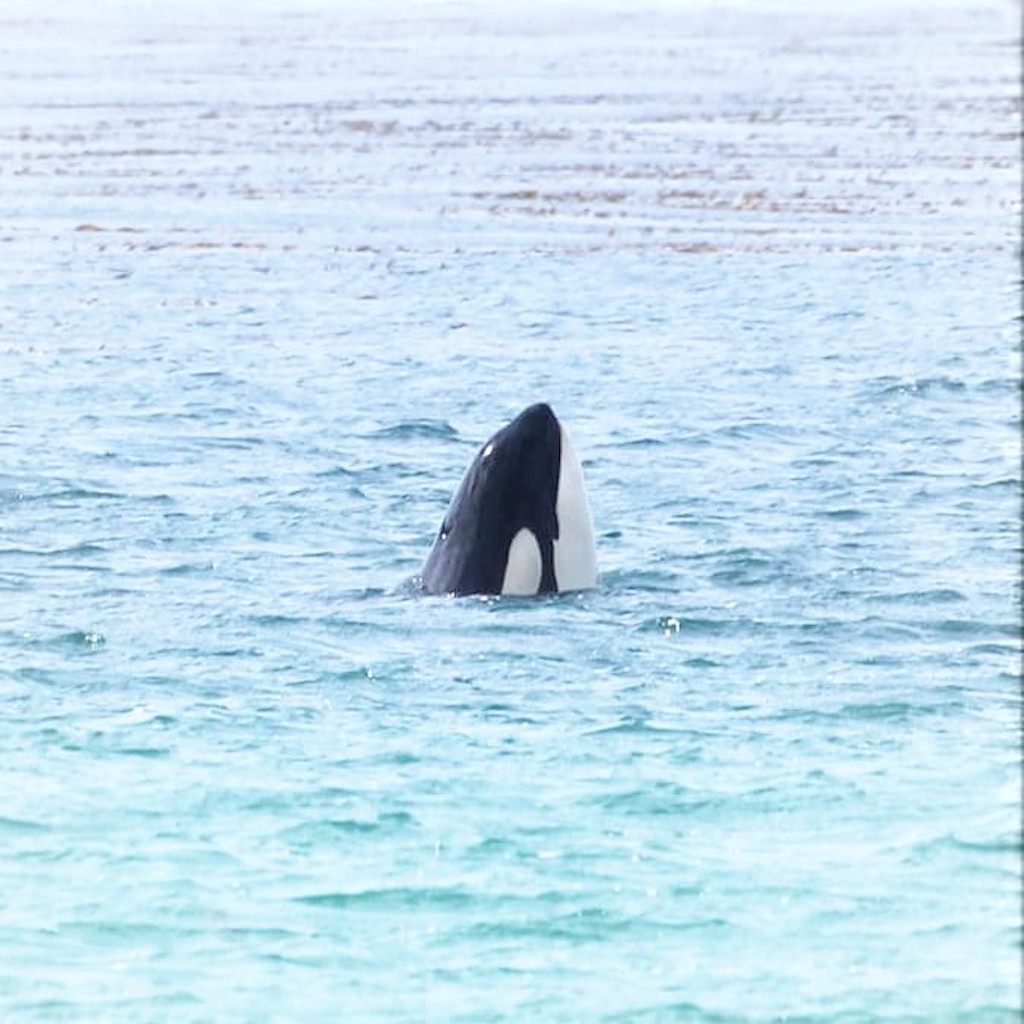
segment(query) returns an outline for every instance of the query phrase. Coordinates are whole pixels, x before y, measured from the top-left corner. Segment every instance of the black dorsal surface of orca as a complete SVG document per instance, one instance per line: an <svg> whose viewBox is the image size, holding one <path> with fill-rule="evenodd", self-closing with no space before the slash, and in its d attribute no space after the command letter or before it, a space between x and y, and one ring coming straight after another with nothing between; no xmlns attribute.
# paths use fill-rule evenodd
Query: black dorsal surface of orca
<svg viewBox="0 0 1024 1024"><path fill-rule="evenodd" d="M451 595L535 595L587 589L596 586L597 572L592 525L580 466L565 431L548 404L540 403L528 407L482 446L453 497L421 575L422 587L427 593Z"/></svg>

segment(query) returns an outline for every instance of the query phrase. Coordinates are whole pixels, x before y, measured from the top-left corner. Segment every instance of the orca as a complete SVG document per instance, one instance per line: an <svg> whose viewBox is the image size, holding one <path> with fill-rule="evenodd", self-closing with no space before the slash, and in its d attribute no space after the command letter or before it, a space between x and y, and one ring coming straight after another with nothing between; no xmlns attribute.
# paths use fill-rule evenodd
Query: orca
<svg viewBox="0 0 1024 1024"><path fill-rule="evenodd" d="M460 596L471 595L501 595L526 596L592 589L597 585L597 565L592 522L581 469L566 432L549 405L540 402L525 409L483 445L468 468L450 504L420 575L421 589L429 594Z"/></svg>

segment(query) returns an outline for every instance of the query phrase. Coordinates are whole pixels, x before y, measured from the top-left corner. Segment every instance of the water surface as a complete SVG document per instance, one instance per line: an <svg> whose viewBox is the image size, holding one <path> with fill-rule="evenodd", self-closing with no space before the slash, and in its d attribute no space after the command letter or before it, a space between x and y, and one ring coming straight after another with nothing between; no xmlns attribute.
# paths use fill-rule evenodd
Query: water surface
<svg viewBox="0 0 1024 1024"><path fill-rule="evenodd" d="M1005 4L741 5L559 6L255 4L151 8L104 0L91 6L16 4L0 15L0 875L0 1008L7 1021L369 1021L1006 1022L1020 1020L1020 626L1019 105L1016 13ZM525 405L549 400L569 427L589 481L603 580L595 593L534 601L412 600L400 584L421 565L452 490L480 441Z"/></svg>

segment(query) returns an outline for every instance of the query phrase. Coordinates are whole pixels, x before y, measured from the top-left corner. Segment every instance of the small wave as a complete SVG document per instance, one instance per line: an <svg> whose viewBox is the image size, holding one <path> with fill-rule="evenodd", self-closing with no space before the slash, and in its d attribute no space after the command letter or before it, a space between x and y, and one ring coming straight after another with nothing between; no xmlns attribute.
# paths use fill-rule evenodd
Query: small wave
<svg viewBox="0 0 1024 1024"><path fill-rule="evenodd" d="M951 836L948 843L954 848L966 851L997 855L1008 854L1018 858L1024 850L1024 843L1020 836L1009 836L986 840L972 840Z"/></svg>
<svg viewBox="0 0 1024 1024"><path fill-rule="evenodd" d="M920 624L896 621L890 618L874 615L865 617L852 625L863 632L863 636L867 638L876 638L888 640L904 640L908 641L921 640L925 635L926 631ZM875 663L884 664L886 655L875 652L863 663Z"/></svg>
<svg viewBox="0 0 1024 1024"><path fill-rule="evenodd" d="M1024 383L1018 378L1007 377L1003 378L989 378L981 382L978 386L978 390L986 393L1009 394L1015 394L1021 391L1024 387Z"/></svg>
<svg viewBox="0 0 1024 1024"><path fill-rule="evenodd" d="M620 442L613 446L607 446L619 450L632 450L665 447L667 443L664 439L649 437L642 437Z"/></svg>
<svg viewBox="0 0 1024 1024"><path fill-rule="evenodd" d="M313 474L314 478L327 479L339 477L344 478L358 478L359 472L342 465L338 465L325 470L318 471Z"/></svg>
<svg viewBox="0 0 1024 1024"><path fill-rule="evenodd" d="M1021 646L1020 641L1013 643L1004 643L985 642L973 645L966 650L966 655L979 656L995 655L1000 657L1015 656L1021 654Z"/></svg>
<svg viewBox="0 0 1024 1024"><path fill-rule="evenodd" d="M953 588L934 588L922 590L904 591L890 594L881 594L875 595L874 600L881 603L907 603L916 605L927 604L936 604L959 603L967 600L967 596L960 591Z"/></svg>
<svg viewBox="0 0 1024 1024"><path fill-rule="evenodd" d="M146 759L158 759L170 757L173 752L171 748L167 747L118 747L109 751L119 756L136 757Z"/></svg>
<svg viewBox="0 0 1024 1024"><path fill-rule="evenodd" d="M803 469L820 469L832 466L836 464L838 460L834 457L822 455L813 455L808 457L795 459L789 464L794 468Z"/></svg>
<svg viewBox="0 0 1024 1024"><path fill-rule="evenodd" d="M353 472L361 484L385 482L389 484L398 479L428 479L433 481L433 476L422 468L404 463L391 461L368 465ZM353 485L349 491L353 496L360 497L364 496L361 489Z"/></svg>
<svg viewBox="0 0 1024 1024"><path fill-rule="evenodd" d="M932 627L938 632L953 637L988 636L992 634L1015 638L1020 636L1019 626L1012 624L999 624L976 620L948 618L931 623Z"/></svg>
<svg viewBox="0 0 1024 1024"><path fill-rule="evenodd" d="M1005 490L1017 492L1021 485L1021 481L1015 477L1001 477L995 479L984 481L973 486L980 490Z"/></svg>
<svg viewBox="0 0 1024 1024"><path fill-rule="evenodd" d="M946 376L938 376L911 379L892 377L880 377L869 383L874 390L875 397L883 398L908 396L922 398L933 397L944 394L959 394L967 391L967 385L961 380Z"/></svg>
<svg viewBox="0 0 1024 1024"><path fill-rule="evenodd" d="M160 576L166 576L171 577L182 576L201 575L208 574L214 571L214 563L207 561L203 562L181 563L161 568L156 572Z"/></svg>
<svg viewBox="0 0 1024 1024"><path fill-rule="evenodd" d="M537 915L505 920L478 921L458 931L458 937L478 941L539 941L561 940L574 943L604 941L614 935L634 932L661 935L672 932L688 932L728 927L726 919L716 917L681 920L671 920L643 915L624 915L598 907L583 907L569 912L555 913L538 911ZM546 900L561 903L559 894L546 894Z"/></svg>
<svg viewBox="0 0 1024 1024"><path fill-rule="evenodd" d="M90 630L74 630L45 638L36 638L25 643L25 647L78 652L91 652L101 650L106 644L106 639L104 635L98 632Z"/></svg>
<svg viewBox="0 0 1024 1024"><path fill-rule="evenodd" d="M680 786L666 784L651 790L637 790L598 797L596 802L603 812L637 817L689 815L714 805L716 801L710 798L697 796Z"/></svg>
<svg viewBox="0 0 1024 1024"><path fill-rule="evenodd" d="M913 856L927 858L948 851L958 851L963 853L976 854L986 857L1011 857L1016 861L1021 855L1024 845L1019 835L1006 835L983 839L969 839L950 833L943 835L934 837L917 844L913 851Z"/></svg>
<svg viewBox="0 0 1024 1024"><path fill-rule="evenodd" d="M461 888L417 888L400 887L385 889L374 889L346 892L318 893L295 897L295 901L312 906L342 910L352 909L424 910L452 909L470 906L479 901L479 897Z"/></svg>
<svg viewBox="0 0 1024 1024"><path fill-rule="evenodd" d="M795 430L776 421L764 419L750 419L738 423L725 425L710 432L710 436L721 441L736 441L743 442L774 439L789 439L795 436Z"/></svg>
<svg viewBox="0 0 1024 1024"><path fill-rule="evenodd" d="M422 419L423 420L409 420L373 431L365 437L372 439L393 439L402 440L416 438L458 438L458 431L447 421L440 420Z"/></svg>
<svg viewBox="0 0 1024 1024"><path fill-rule="evenodd" d="M679 634L691 636L716 636L729 633L737 627L738 623L736 619L720 619L667 613L643 620L638 628L640 632L656 631L668 636Z"/></svg>
<svg viewBox="0 0 1024 1024"><path fill-rule="evenodd" d="M461 932L468 938L482 940L566 940L574 943L600 941L631 926L635 921L597 907L588 907L560 914L544 913L537 917L522 920L492 921L482 921L471 925Z"/></svg>
<svg viewBox="0 0 1024 1024"><path fill-rule="evenodd" d="M333 842L339 835L352 837L387 834L404 829L416 823L414 817L406 812L393 812L374 817L361 818L357 817L329 819L305 822L282 830L279 834L280 838L293 843L308 844L312 845L322 841Z"/></svg>
<svg viewBox="0 0 1024 1024"><path fill-rule="evenodd" d="M12 818L0 816L0 833L33 833L50 831L51 827L43 823L21 819Z"/></svg>
<svg viewBox="0 0 1024 1024"><path fill-rule="evenodd" d="M817 513L817 517L836 522L842 522L853 521L867 518L868 514L864 511L856 508L843 507L839 508L822 510Z"/></svg>
<svg viewBox="0 0 1024 1024"><path fill-rule="evenodd" d="M81 542L67 547L34 549L30 548L12 548L0 549L0 556L13 557L37 557L50 558L89 555L105 554L109 552L105 546L91 542Z"/></svg>
<svg viewBox="0 0 1024 1024"><path fill-rule="evenodd" d="M777 580L787 572L785 565L777 559L766 553L751 549L740 549L724 554L724 566L711 573L710 580L719 585L729 587L746 587L763 585Z"/></svg>
<svg viewBox="0 0 1024 1024"><path fill-rule="evenodd" d="M652 1021L670 1021L682 1024L744 1024L752 1018L738 1017L733 1013L718 1012L707 1006L685 1000L647 1005L638 1010L629 1010L602 1018L608 1024L645 1024ZM818 1024L818 1021L789 1018L796 1024ZM839 1018L829 1017L830 1024L836 1024ZM858 1017L856 1021L860 1022L862 1018Z"/></svg>
<svg viewBox="0 0 1024 1024"><path fill-rule="evenodd" d="M123 500L128 496L119 492L84 487L68 486L57 490L34 493L18 492L15 499L20 503L58 503L86 501Z"/></svg>
<svg viewBox="0 0 1024 1024"><path fill-rule="evenodd" d="M604 587L616 591L646 591L679 593L680 583L677 573L668 570L650 569L633 569L631 570L613 570L601 573L601 580Z"/></svg>
<svg viewBox="0 0 1024 1024"><path fill-rule="evenodd" d="M722 663L706 657L700 656L686 659L682 663L687 667L697 669L713 669L721 667Z"/></svg>
<svg viewBox="0 0 1024 1024"><path fill-rule="evenodd" d="M622 734L670 734L679 733L684 731L673 727L651 724L648 718L640 716L625 716L614 723L587 730L584 735L592 736Z"/></svg>
<svg viewBox="0 0 1024 1024"><path fill-rule="evenodd" d="M190 443L199 448L204 448L224 450L248 450L261 447L267 444L266 440L259 437L251 436L210 435L190 439Z"/></svg>
<svg viewBox="0 0 1024 1024"><path fill-rule="evenodd" d="M269 628L287 626L308 622L309 618L304 616L288 615L281 613L265 613L247 616L246 618L252 625L264 628Z"/></svg>
<svg viewBox="0 0 1024 1024"><path fill-rule="evenodd" d="M888 701L845 705L833 716L837 718L849 718L867 721L882 721L886 720L905 721L915 717L937 714L943 710L940 706L915 704L904 701Z"/></svg>

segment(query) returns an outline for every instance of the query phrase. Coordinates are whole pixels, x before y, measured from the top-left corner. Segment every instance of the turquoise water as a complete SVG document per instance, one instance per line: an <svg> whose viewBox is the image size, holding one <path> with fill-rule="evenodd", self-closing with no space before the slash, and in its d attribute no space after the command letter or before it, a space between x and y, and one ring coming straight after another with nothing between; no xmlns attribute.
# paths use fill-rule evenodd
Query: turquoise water
<svg viewBox="0 0 1024 1024"><path fill-rule="evenodd" d="M861 7L858 12L660 6L631 13L428 4L407 9L192 5L156 12L104 1L93 11L33 5L0 19L0 289L0 1017L6 1021L210 1021L1007 1022L1020 1020L1020 407L1016 27L1011 6ZM542 600L416 599L402 585L424 559L451 491L480 442L528 402L549 400L569 428L588 480L603 578L595 593Z"/></svg>

